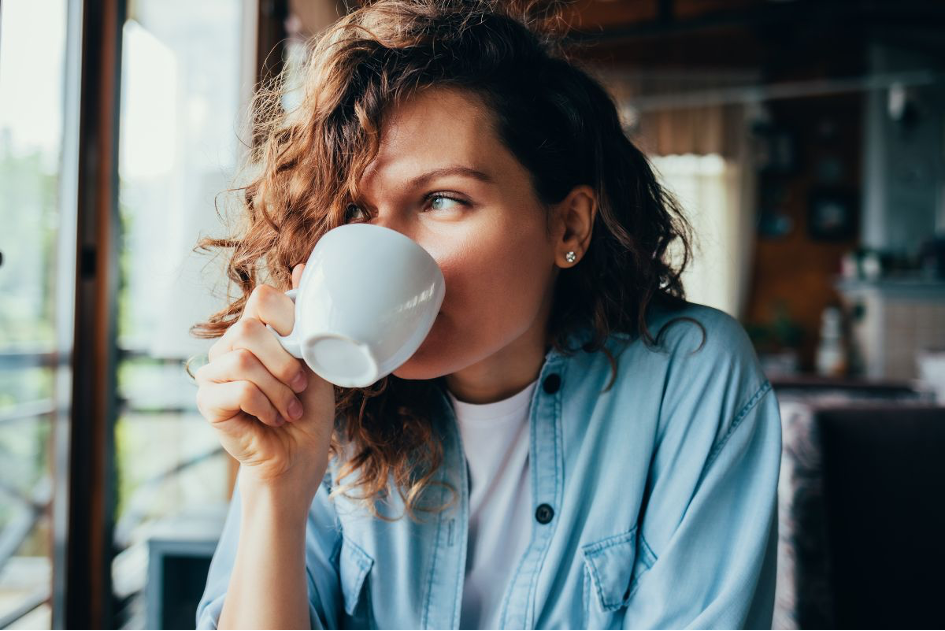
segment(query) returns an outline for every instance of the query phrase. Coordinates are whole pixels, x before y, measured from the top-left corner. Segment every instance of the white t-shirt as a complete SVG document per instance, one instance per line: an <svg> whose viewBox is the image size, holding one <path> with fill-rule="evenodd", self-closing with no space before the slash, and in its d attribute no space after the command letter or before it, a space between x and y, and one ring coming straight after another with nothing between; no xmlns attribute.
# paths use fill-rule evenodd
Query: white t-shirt
<svg viewBox="0 0 945 631"><path fill-rule="evenodd" d="M468 464L470 484L470 510L465 577L460 625L460 629L498 629L502 599L511 576L531 537L531 503L528 476L529 434L529 407L537 379L519 393L500 401L484 404L473 404L459 401L450 393Z"/></svg>

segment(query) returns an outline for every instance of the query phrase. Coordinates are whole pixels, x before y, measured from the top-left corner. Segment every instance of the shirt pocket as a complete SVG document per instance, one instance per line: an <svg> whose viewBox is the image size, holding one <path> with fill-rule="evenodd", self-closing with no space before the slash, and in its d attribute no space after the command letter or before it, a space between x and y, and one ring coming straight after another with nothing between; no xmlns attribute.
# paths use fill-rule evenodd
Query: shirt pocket
<svg viewBox="0 0 945 631"><path fill-rule="evenodd" d="M581 546L584 562L584 629L598 629L621 628L625 611L635 586L635 567L640 564L637 559L637 526L628 531L601 539ZM645 565L641 570L645 572Z"/></svg>
<svg viewBox="0 0 945 631"><path fill-rule="evenodd" d="M347 617L345 628L373 628L373 614L371 605L369 577L374 564L374 558L348 537L343 536L339 560L339 572L344 608Z"/></svg>

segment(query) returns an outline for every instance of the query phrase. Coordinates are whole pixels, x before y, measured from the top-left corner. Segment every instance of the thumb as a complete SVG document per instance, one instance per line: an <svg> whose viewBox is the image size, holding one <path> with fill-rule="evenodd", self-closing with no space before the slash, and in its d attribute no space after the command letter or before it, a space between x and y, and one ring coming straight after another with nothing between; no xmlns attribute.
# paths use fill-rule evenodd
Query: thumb
<svg viewBox="0 0 945 631"><path fill-rule="evenodd" d="M304 270L305 264L299 264L294 267L292 273L292 288L294 289L298 288L303 270Z"/></svg>

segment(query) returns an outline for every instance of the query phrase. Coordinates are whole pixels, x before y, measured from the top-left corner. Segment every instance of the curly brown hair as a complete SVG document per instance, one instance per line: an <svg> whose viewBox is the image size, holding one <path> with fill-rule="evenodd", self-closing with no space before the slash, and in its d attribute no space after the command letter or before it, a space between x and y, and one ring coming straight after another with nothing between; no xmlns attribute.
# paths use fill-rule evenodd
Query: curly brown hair
<svg viewBox="0 0 945 631"><path fill-rule="evenodd" d="M587 184L595 190L599 204L589 248L580 265L560 270L548 329L552 346L567 355L577 352L566 344L572 331L586 326L594 333L580 350L606 352L616 379L617 365L604 343L612 331L622 331L651 345L660 343L648 331L645 314L652 301L678 308L686 302L680 276L691 258L691 228L671 195L660 186L644 154L626 137L612 96L566 52L565 41L520 5L492 0L377 0L360 6L305 43L307 53L299 71L297 107L282 109L282 98L292 86L286 70L254 95L253 110L263 112L253 130L263 141L248 155L253 174L245 185L228 189L239 194L239 216L243 223L231 238L202 238L196 248L229 251L227 275L243 295L190 330L199 338L219 337L239 318L254 287L265 279L283 290L290 288L292 267L306 260L314 244L327 231L344 223L347 206L359 197L359 179L378 152L382 116L389 107L428 87L447 86L471 91L487 103L499 139L528 170L537 199L547 207L561 201L576 185ZM419 500L442 461L443 453L431 416L433 390L440 380L404 380L391 375L366 388L336 388L337 411L330 454L348 453L337 478L360 472L359 479L331 490L364 502L373 515L385 519L373 505L395 488L412 520L418 510L438 512L453 503L426 509ZM669 247L676 241L682 259L674 264ZM361 497L346 495L354 486L362 489Z"/></svg>

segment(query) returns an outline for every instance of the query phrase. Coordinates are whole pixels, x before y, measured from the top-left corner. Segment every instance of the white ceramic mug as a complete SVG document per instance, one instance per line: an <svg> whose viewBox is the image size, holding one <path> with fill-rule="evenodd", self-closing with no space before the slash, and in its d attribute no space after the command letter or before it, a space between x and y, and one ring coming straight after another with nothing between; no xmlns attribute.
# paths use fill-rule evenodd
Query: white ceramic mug
<svg viewBox="0 0 945 631"><path fill-rule="evenodd" d="M325 233L314 246L297 288L285 293L295 301L295 325L290 335L282 336L270 329L288 352L304 361L320 377L340 387L366 387L393 372L413 355L431 330L445 295L445 281L439 266L429 253L409 237L389 228L362 223L339 226Z"/></svg>

